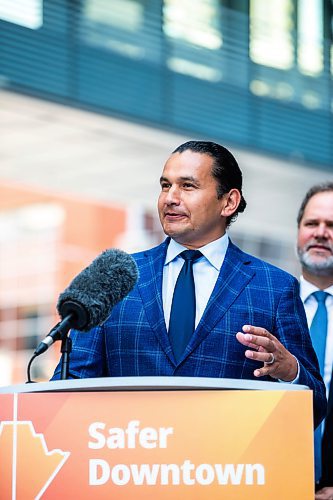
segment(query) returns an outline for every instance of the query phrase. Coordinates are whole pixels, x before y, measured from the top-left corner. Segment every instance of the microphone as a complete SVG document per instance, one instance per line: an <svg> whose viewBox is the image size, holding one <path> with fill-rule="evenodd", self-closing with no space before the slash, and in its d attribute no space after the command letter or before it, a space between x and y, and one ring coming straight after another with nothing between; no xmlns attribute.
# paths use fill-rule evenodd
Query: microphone
<svg viewBox="0 0 333 500"><path fill-rule="evenodd" d="M132 290L138 279L138 270L134 259L124 251L116 249L110 249L103 252L93 260L91 264L80 272L58 298L57 309L62 321L53 327L44 340L40 342L34 353L35 357L46 351L54 342L63 338L72 327L84 332L89 330L93 327L100 325L106 320L114 306L120 301Z"/></svg>

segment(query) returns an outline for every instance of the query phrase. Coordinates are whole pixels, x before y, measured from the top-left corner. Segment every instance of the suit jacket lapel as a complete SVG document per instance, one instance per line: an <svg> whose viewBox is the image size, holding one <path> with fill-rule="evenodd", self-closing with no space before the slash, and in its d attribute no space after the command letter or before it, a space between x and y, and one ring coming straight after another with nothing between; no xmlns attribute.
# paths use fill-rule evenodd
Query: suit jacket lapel
<svg viewBox="0 0 333 500"><path fill-rule="evenodd" d="M328 399L328 406L327 413L325 421L324 431L322 441L322 473L321 482L323 486L331 486L333 483L333 468L332 453L333 431L333 372L332 375Z"/></svg>
<svg viewBox="0 0 333 500"><path fill-rule="evenodd" d="M175 364L174 356L167 332L164 317L162 297L162 289L163 269L167 247L169 243L169 237L160 245L144 253L145 263L139 267L140 274L140 278L138 283L138 287L142 300L147 319L159 342L165 353L173 364Z"/></svg>
<svg viewBox="0 0 333 500"><path fill-rule="evenodd" d="M329 391L328 400L328 406L327 413L331 413L332 416L333 414L333 371L332 369L331 378L330 387Z"/></svg>
<svg viewBox="0 0 333 500"><path fill-rule="evenodd" d="M207 337L216 324L224 315L254 275L254 271L247 265L251 263L251 257L240 250L230 241L226 255L216 283L203 315L194 334L191 339L184 353L186 357Z"/></svg>

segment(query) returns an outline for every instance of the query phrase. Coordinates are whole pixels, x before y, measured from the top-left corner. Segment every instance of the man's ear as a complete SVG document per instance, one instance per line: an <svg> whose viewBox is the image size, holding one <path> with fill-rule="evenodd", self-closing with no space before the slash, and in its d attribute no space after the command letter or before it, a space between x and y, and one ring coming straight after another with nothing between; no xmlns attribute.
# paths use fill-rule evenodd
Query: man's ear
<svg viewBox="0 0 333 500"><path fill-rule="evenodd" d="M233 215L237 209L239 205L241 200L241 196L240 192L236 189L231 189L228 193L224 194L222 198L222 202L221 216L225 217L229 217Z"/></svg>

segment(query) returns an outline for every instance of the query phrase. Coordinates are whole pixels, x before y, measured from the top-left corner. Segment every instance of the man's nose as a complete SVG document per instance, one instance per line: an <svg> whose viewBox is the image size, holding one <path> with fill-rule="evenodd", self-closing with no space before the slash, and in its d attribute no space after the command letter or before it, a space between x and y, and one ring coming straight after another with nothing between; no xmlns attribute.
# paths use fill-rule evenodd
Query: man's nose
<svg viewBox="0 0 333 500"><path fill-rule="evenodd" d="M168 205L175 204L179 204L180 200L180 193L178 188L176 187L178 186L171 186L169 190L168 191L166 198L166 202Z"/></svg>
<svg viewBox="0 0 333 500"><path fill-rule="evenodd" d="M327 225L323 222L319 224L316 227L314 235L317 238L326 238L326 240L329 236L328 235L328 230Z"/></svg>

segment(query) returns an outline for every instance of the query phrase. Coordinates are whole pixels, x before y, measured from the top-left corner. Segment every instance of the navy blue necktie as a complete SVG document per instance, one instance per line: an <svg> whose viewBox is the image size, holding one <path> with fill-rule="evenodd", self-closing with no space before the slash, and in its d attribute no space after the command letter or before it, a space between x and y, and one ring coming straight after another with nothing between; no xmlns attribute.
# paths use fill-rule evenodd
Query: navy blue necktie
<svg viewBox="0 0 333 500"><path fill-rule="evenodd" d="M195 289L193 274L193 262L202 256L201 252L196 250L187 250L179 254L185 261L179 275L175 286L170 314L169 331L169 337L177 363L184 352L184 351L195 329L195 316L196 312Z"/></svg>
<svg viewBox="0 0 333 500"><path fill-rule="evenodd" d="M310 334L313 346L315 350L318 359L321 375L324 375L325 354L328 320L327 310L325 303L328 293L323 291L317 291L312 294L318 302L318 306L310 328ZM322 426L319 426L315 432L314 440L315 462L315 478L317 482L320 480L322 471L322 455L321 451L322 437Z"/></svg>

